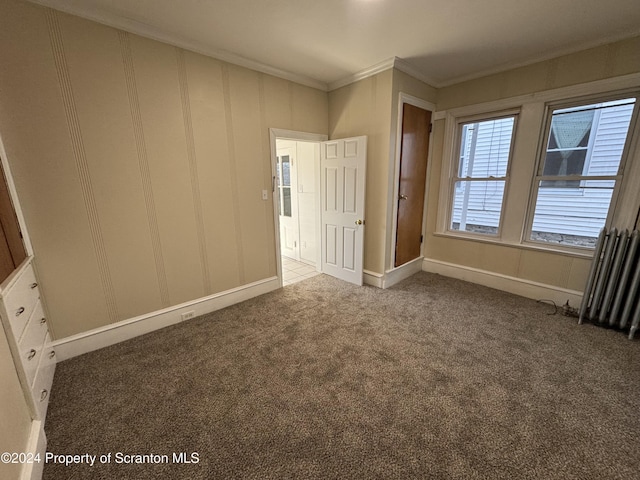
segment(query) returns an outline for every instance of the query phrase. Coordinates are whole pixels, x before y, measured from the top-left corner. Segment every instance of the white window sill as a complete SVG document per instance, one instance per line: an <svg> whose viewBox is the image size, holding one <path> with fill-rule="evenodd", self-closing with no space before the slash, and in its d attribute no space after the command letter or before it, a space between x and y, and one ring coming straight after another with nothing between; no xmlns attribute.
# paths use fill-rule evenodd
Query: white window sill
<svg viewBox="0 0 640 480"><path fill-rule="evenodd" d="M537 251L541 252L558 254L575 258L589 259L593 259L594 250L589 248L569 247L562 247L555 244L547 244L539 242L508 242L497 237L476 235L472 234L457 233L450 231L445 232L434 232L433 235L437 237L446 238L498 245L506 247Z"/></svg>

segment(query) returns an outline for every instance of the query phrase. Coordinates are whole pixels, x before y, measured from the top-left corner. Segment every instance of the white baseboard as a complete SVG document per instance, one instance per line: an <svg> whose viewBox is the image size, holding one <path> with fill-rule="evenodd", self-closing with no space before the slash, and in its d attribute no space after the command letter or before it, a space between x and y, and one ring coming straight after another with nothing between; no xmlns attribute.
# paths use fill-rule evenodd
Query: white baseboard
<svg viewBox="0 0 640 480"><path fill-rule="evenodd" d="M384 275L366 270L363 270L363 280L364 284L372 286L379 288L382 288L383 283Z"/></svg>
<svg viewBox="0 0 640 480"><path fill-rule="evenodd" d="M363 273L363 280L364 284L383 289L388 288L416 273L422 270L422 264L423 258L421 257L416 259L396 268L387 271L383 274L366 270Z"/></svg>
<svg viewBox="0 0 640 480"><path fill-rule="evenodd" d="M422 271L423 257L419 257L413 260L393 269L387 271L383 277L382 288L388 288L394 285L416 273Z"/></svg>
<svg viewBox="0 0 640 480"><path fill-rule="evenodd" d="M43 473L47 443L42 421L36 420L32 421L28 443L26 447L25 453L30 454L34 454L34 458L38 458L41 460L36 463L24 463L20 476L21 480L41 480Z"/></svg>
<svg viewBox="0 0 640 480"><path fill-rule="evenodd" d="M61 361L99 349L181 322L183 313L193 311L195 317L221 309L226 307L275 290L281 287L280 281L277 276L266 279L178 305L139 316L75 335L57 340L53 342L58 360Z"/></svg>
<svg viewBox="0 0 640 480"><path fill-rule="evenodd" d="M542 299L551 300L558 305L563 305L568 299L571 306L579 308L582 297L582 292L509 276L497 273L449 263L425 258L422 265L424 271L438 274L482 285L537 300Z"/></svg>

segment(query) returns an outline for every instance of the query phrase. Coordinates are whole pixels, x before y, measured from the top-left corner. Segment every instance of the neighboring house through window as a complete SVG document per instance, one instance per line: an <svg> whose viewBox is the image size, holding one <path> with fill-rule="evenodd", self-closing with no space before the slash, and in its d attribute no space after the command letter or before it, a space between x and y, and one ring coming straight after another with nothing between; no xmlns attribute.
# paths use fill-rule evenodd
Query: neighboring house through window
<svg viewBox="0 0 640 480"><path fill-rule="evenodd" d="M637 228L640 215L640 147L637 79L621 81L605 80L570 88L563 88L452 109L435 113L445 120L443 164L441 175L440 208L436 222L436 235L468 238L477 241L564 252L581 257L590 256L602 227Z"/></svg>
<svg viewBox="0 0 640 480"><path fill-rule="evenodd" d="M545 138L546 148L543 152L534 186L535 207L529 240L579 247L593 247L601 228L605 226L613 197L619 185L623 168L623 157L636 98L626 98L617 100L568 106L550 107L548 125Z"/></svg>
<svg viewBox="0 0 640 480"><path fill-rule="evenodd" d="M507 180L516 115L512 115L460 123L458 124L459 152L458 168L452 180L453 198L449 229L454 230L489 235L498 235L504 200L505 187Z"/></svg>

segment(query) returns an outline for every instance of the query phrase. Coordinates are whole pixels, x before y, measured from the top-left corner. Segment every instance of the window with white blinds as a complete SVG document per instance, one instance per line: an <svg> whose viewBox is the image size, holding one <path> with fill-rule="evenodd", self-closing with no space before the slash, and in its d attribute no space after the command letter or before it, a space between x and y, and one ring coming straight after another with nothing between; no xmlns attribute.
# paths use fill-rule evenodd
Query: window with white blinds
<svg viewBox="0 0 640 480"><path fill-rule="evenodd" d="M516 120L516 114L471 121L463 121L458 124L458 162L455 174L451 180L452 196L449 229L454 231L496 236L499 231L504 201L505 187L507 182Z"/></svg>

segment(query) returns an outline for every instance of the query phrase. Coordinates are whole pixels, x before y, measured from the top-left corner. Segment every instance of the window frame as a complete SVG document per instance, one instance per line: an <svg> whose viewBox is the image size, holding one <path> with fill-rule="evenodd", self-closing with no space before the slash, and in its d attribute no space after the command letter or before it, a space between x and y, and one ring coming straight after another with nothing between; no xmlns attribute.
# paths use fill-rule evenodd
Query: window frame
<svg viewBox="0 0 640 480"><path fill-rule="evenodd" d="M604 92L587 96L564 98L545 102L543 120L540 127L540 138L536 155L536 161L530 185L530 197L527 209L521 244L533 246L546 250L551 250L591 254L595 247L563 244L532 239L534 217L541 181L568 180L576 180L580 182L577 187L567 187L567 190L575 189L576 191L583 187L585 181L607 180L615 181L604 227L610 228L616 213L621 194L625 186L625 181L634 151L634 146L639 136L636 127L640 102L640 90L625 90L621 91ZM560 176L543 175L544 163L546 157L553 115L553 111L566 108L577 108L591 104L603 103L632 97L636 98L618 169L615 175L584 175L591 162L589 154L585 160L582 175ZM595 140L595 132L591 132L589 144Z"/></svg>
<svg viewBox="0 0 640 480"><path fill-rule="evenodd" d="M520 108L513 108L504 110L464 116L455 117L455 132L453 138L453 145L450 158L450 170L448 182L448 195L445 231L448 235L498 241L502 238L502 230L506 201L508 194L510 174L517 131ZM462 136L465 125L487 121L498 120L512 117L514 121L509 146L509 151L506 170L503 177L460 177ZM504 187L497 230L495 234L466 231L452 228L456 189L456 183L465 181L470 182L483 181L487 182L494 181L504 181Z"/></svg>
<svg viewBox="0 0 640 480"><path fill-rule="evenodd" d="M437 211L432 234L435 239L446 239L475 242L518 249L557 254L573 258L592 259L593 249L586 248L578 249L551 243L526 241L530 216L532 192L541 143L541 137L546 133L545 110L547 104L575 103L581 100L630 97L640 98L640 73L601 79L529 93L502 97L498 95L491 100L472 102L452 101L452 106L434 110L433 119L435 127L434 152L443 161L438 176ZM491 116L493 112L500 112L520 109L509 178L509 185L506 194L500 238L449 230L451 188L449 179L453 171L454 150L458 148L456 137L457 120L474 116L481 118ZM630 121L630 146L625 155L625 170L616 197L610 206L610 225L631 230L640 227L640 191L637 187L640 183L640 106ZM443 248L443 243L435 242L435 248Z"/></svg>

